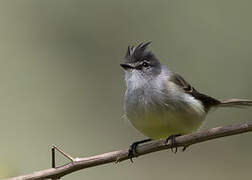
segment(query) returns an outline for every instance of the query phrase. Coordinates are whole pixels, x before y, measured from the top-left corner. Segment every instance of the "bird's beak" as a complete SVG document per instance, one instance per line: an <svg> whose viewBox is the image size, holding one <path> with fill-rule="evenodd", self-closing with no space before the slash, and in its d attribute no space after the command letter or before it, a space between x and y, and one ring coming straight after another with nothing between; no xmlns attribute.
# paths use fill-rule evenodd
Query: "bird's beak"
<svg viewBox="0 0 252 180"><path fill-rule="evenodd" d="M119 65L125 70L134 69L135 67L131 65L126 63L123 63Z"/></svg>

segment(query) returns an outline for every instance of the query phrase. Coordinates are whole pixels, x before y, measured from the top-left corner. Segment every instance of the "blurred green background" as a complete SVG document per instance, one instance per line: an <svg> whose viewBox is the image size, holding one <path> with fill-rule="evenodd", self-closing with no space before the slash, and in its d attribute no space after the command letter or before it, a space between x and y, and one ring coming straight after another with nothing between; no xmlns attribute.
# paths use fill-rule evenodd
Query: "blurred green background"
<svg viewBox="0 0 252 180"><path fill-rule="evenodd" d="M114 150L127 148L133 141L145 138L123 119L123 99L125 88L123 71L119 65L129 44L136 45L143 41L153 41L151 49L161 61L183 76L200 91L218 98L225 98L232 97L252 99L251 69L252 65L252 1L246 0L237 1L233 0L193 0L143 1L133 0L121 1L115 0L99 1L95 0L69 1L63 0L17 1L6 1L0 1L0 140L1 144L0 153L0 174L1 178L29 173L50 167L50 145L56 144L75 157L84 157ZM252 146L251 142L252 134L244 134L211 141L190 147L186 152L174 154L169 151L158 152L136 159L134 163L125 162L118 164L109 164L84 170L68 175L63 179L120 179L124 180L133 179L172 179L189 180L213 179L232 180L250 178L252 158L251 154ZM209 115L202 129L235 123L251 121L252 109L219 109ZM58 156L58 164L66 163L65 159Z"/></svg>

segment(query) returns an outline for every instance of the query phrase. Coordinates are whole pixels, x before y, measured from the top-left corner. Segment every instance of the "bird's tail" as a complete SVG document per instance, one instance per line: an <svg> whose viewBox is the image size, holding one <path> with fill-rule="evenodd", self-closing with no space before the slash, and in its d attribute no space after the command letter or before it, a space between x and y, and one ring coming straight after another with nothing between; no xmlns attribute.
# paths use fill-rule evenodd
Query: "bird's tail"
<svg viewBox="0 0 252 180"><path fill-rule="evenodd" d="M231 98L233 99L229 99L221 100L219 105L218 103L219 108L220 107L232 107L243 108L248 106L252 106L252 100L240 99L235 99Z"/></svg>

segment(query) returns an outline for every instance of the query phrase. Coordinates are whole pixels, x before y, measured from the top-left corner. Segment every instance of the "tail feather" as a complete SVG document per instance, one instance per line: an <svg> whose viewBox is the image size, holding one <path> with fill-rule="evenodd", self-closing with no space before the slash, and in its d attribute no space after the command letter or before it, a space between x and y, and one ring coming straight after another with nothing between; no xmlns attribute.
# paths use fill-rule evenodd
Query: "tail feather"
<svg viewBox="0 0 252 180"><path fill-rule="evenodd" d="M248 106L252 106L252 100L240 99L232 99L234 98L231 99L221 100L219 105L217 106L222 107L232 107L243 108Z"/></svg>

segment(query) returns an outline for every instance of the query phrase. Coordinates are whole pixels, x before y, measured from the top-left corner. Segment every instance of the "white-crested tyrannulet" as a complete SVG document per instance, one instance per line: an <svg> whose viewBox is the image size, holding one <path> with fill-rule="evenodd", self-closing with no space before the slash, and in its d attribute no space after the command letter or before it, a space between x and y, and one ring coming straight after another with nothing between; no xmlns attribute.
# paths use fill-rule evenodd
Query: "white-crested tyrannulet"
<svg viewBox="0 0 252 180"><path fill-rule="evenodd" d="M130 149L129 156L133 157L132 154L137 144L153 139L167 138L190 133L197 130L201 125L210 109L214 107L236 107L252 105L252 100L235 99L219 100L199 92L188 83L178 74L172 71L164 65L160 63L153 53L146 49L150 42L146 43L142 43L136 47L132 46L128 47L125 57L125 62L121 66L125 71L125 78L127 87L125 95L125 112L127 117L135 128L150 139L133 143Z"/></svg>

